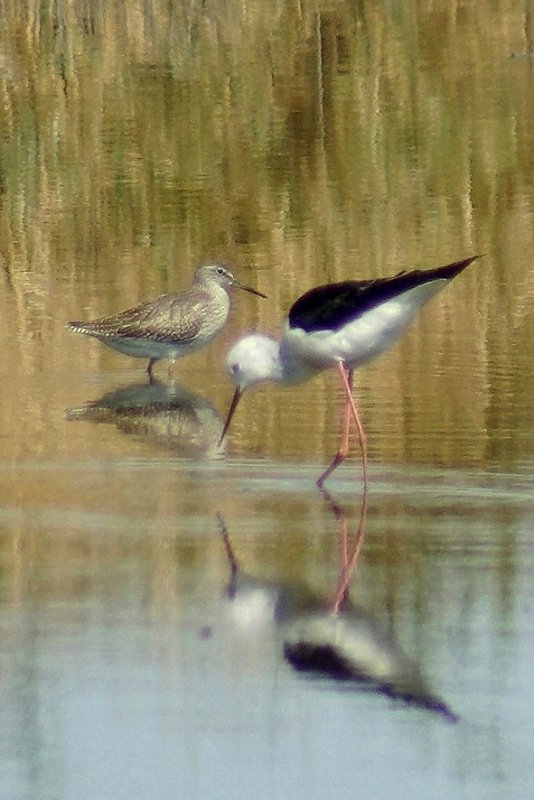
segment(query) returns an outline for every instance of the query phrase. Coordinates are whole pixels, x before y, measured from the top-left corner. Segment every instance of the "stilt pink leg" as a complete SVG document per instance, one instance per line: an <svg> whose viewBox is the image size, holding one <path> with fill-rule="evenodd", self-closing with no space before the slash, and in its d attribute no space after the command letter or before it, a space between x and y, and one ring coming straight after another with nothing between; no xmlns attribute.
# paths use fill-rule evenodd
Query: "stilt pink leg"
<svg viewBox="0 0 534 800"><path fill-rule="evenodd" d="M353 378L353 370L347 370L340 361L337 368L340 375L345 395L345 405L343 414L341 439L339 448L332 461L325 471L323 472L317 481L318 488L322 488L324 482L332 473L347 457L349 448L349 437L350 421L351 413L355 422L362 454L362 460L364 492L367 492L367 449L366 438L352 394Z"/></svg>
<svg viewBox="0 0 534 800"><path fill-rule="evenodd" d="M350 414L351 408L345 399L345 401L342 418L340 444L337 452L329 465L321 475L317 481L317 485L321 490L325 481L333 472L345 459L348 456L349 446ZM349 371L349 383L352 387L352 373ZM345 377L344 366L340 363L340 367L343 371L344 379Z"/></svg>
<svg viewBox="0 0 534 800"><path fill-rule="evenodd" d="M357 428L359 442L362 455L362 462L364 491L367 492L368 478L367 440L352 393L353 383L353 370L346 370L342 364L339 364L339 371L345 391L347 401Z"/></svg>
<svg viewBox="0 0 534 800"><path fill-rule="evenodd" d="M347 518L345 513L339 504L333 498L328 491L323 486L319 491L336 520L340 523L340 533L339 537L340 547L340 559L343 572L348 570L349 560L348 535L347 528Z"/></svg>
<svg viewBox="0 0 534 800"><path fill-rule="evenodd" d="M337 588L331 605L333 613L337 614L347 600L352 572L355 568L362 550L365 536L365 526L367 506L367 492L363 493L359 523L355 535L353 549L348 558L345 545L345 554L342 560L340 575ZM345 525L344 536L346 536L346 527Z"/></svg>
<svg viewBox="0 0 534 800"><path fill-rule="evenodd" d="M335 518L339 523L340 559L340 566L339 577L335 592L329 604L333 614L338 614L343 608L347 600L351 578L360 556L363 546L365 535L365 527L367 507L367 496L364 492L361 502L359 518L352 545L349 550L349 538L347 517L343 509L332 497L324 487L320 492Z"/></svg>

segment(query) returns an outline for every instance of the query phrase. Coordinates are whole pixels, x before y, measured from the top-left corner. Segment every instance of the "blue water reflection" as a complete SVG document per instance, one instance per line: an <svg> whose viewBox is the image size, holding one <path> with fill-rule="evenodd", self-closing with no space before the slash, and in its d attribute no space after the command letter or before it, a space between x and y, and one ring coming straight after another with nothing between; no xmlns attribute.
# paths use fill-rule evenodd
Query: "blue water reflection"
<svg viewBox="0 0 534 800"><path fill-rule="evenodd" d="M318 595L301 591L302 577L330 598L339 573L339 524L312 486L315 469L274 471L272 464L208 462L188 478L187 462L170 463L175 485L189 487L178 500L180 528L147 512L144 519L133 509L113 518L77 515L2 513L4 536L18 527L33 539L37 560L15 583L3 581L0 616L2 683L0 699L4 793L10 797L168 797L171 792L194 797L230 797L245 784L260 797L326 795L335 787L369 797L409 792L416 797L478 797L491 783L495 796L520 797L526 786L530 760L530 677L534 640L528 609L532 601L531 499L520 479L489 475L476 482L465 474L416 473L410 498L396 473L373 474L365 543L352 581L352 601L364 607L365 626L377 625L385 641L395 639L405 658L461 718L455 726L447 725L441 715L367 691L337 691L331 678L307 680L283 658L284 643L307 642L317 629L308 604ZM239 578L263 592L235 614L239 593L229 586L229 569L216 519L215 507L222 507L240 563L256 565ZM57 477L92 494L103 481L99 471L79 465L62 473L57 464ZM106 480L149 486L157 472L148 466L116 465ZM352 530L357 518L350 469L338 486L338 498ZM281 585L291 589L303 614L292 612L273 626L273 614ZM209 484L204 519L186 516ZM307 526L286 513L294 502L307 507ZM1 560L12 572L19 556L2 545Z"/></svg>

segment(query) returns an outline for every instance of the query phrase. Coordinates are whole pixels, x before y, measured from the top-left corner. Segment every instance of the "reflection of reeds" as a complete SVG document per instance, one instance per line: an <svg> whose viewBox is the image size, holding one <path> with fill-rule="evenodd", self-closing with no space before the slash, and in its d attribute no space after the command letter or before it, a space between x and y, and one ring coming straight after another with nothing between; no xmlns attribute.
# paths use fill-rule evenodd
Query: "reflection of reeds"
<svg viewBox="0 0 534 800"><path fill-rule="evenodd" d="M461 21L454 17L454 5L440 10L409 6L393 19L373 8L354 18L348 4L307 6L248 4L246 15L240 3L208 3L170 11L167 1L120 4L17 3L3 16L2 95L6 134L3 144L7 216L19 234L15 254L25 236L51 247L58 234L49 215L65 214L61 235L73 256L99 244L103 255L119 238L142 245L178 224L181 242L192 248L271 240L266 255L287 267L287 292L293 297L305 274L310 282L347 273L347 255L366 255L365 272L420 260L420 240L429 234L429 206L442 231L445 220L456 232L456 248L471 250L474 234L487 239L503 203L509 207L531 169L530 121L533 102L529 84L505 73L500 92L509 112L490 117L484 107L489 62L521 48L521 20L495 5L492 11L467 8ZM406 225L412 247L398 240ZM295 251L285 242L298 233ZM450 249L451 235L442 234Z"/></svg>
<svg viewBox="0 0 534 800"><path fill-rule="evenodd" d="M0 8L0 340L2 344L2 460L0 495L5 516L0 543L3 594L15 608L27 602L44 607L48 597L90 604L94 618L126 597L153 621L182 613L184 583L196 563L200 580L224 581L226 568L205 536L186 537L203 504L209 516L223 499L246 526L256 513L271 515L277 567L305 578L330 557L336 539L316 536L328 524L306 497L256 500L233 493L165 463L148 475L115 469L117 459L147 459L146 443L119 436L108 426L67 425L62 410L86 395L71 383L104 363L122 369L95 345L66 341L63 323L77 314L95 318L188 283L195 258L213 253L237 261L238 272L269 294L268 303L241 303L221 341L176 376L223 410L231 387L220 377L224 343L243 329L275 331L290 302L310 286L330 280L385 274L407 267L430 267L480 251L490 254L429 306L397 349L355 375L356 392L365 415L372 464L422 460L454 466L517 459L532 427L534 288L531 263L534 242L532 197L534 90L530 63L507 55L529 50L520 4L492 3L458 3L361 3L212 0L189 4L157 0L1 1ZM503 559L495 569L470 569L467 595L464 570L457 569L461 533L444 548L449 560L435 561L428 530L407 536L400 524L410 492L406 479L406 497L387 502L386 529L371 530L366 601L385 608L428 657L433 647L432 623L442 627L445 607L468 652L477 599L490 596L500 613L510 612L520 556L512 535L488 558ZM245 450L324 463L335 447L337 412L320 382L332 380L328 374L296 390L269 387L251 395L240 410L231 446L247 431ZM249 568L263 567L267 547L252 536L247 552ZM9 468L42 460L67 464L63 470ZM71 474L74 460L97 465L93 480L91 466ZM503 506L504 523L514 530L515 512ZM239 270L257 266L255 278ZM128 522L112 528L121 512ZM117 575L127 587L117 593Z"/></svg>
<svg viewBox="0 0 534 800"><path fill-rule="evenodd" d="M471 416L466 435L503 417L497 405L503 373L512 372L517 353L533 353L531 327L520 318L512 336L509 323L517 314L517 293L533 297L526 254L534 245L530 186L534 156L531 133L534 96L528 60L507 58L509 54L528 51L528 25L522 11L500 1L485 9L469 3L458 17L455 4L404 4L392 16L372 4L317 2L313 4L214 2L184 5L159 0L118 3L25 2L1 4L0 96L2 104L0 258L13 291L0 299L0 336L14 341L5 368L31 372L65 357L59 323L83 307L89 316L103 315L188 281L190 264L200 255L215 253L258 267L258 285L268 293L270 302L257 309L242 307L239 326L273 330L292 299L313 284L348 276L378 275L413 266L429 267L482 250L491 254L452 294L443 294L419 324L426 336L410 338L391 358L357 378L357 390L365 396L393 395L388 418L397 420L398 435L381 444L385 458L409 455L408 428L420 418L416 397L424 404L429 426L456 424L443 418L435 396L450 395L449 417ZM278 402L263 396L242 413L243 425L262 414L267 440L293 453L303 428L292 434L280 412L302 416L286 394ZM331 449L323 432L328 409L322 393L312 390L314 422L305 435L314 452ZM452 347L466 372L444 378L439 369L428 374L429 363L448 363ZM446 435L436 456L445 463L456 462L461 452L448 453ZM487 442L481 441L469 461L483 460ZM424 369L402 370L407 360L416 365L420 359ZM215 373L219 364L207 353L208 368ZM520 393L533 392L526 375ZM383 427L380 417L369 421L378 430ZM105 275L109 292L101 296Z"/></svg>

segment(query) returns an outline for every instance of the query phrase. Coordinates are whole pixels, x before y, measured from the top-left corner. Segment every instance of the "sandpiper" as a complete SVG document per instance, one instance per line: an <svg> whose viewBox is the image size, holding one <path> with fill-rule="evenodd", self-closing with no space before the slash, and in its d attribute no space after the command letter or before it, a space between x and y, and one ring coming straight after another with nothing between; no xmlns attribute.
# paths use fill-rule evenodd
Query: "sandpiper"
<svg viewBox="0 0 534 800"><path fill-rule="evenodd" d="M172 361L208 344L223 327L227 319L230 307L229 289L236 287L261 297L266 297L261 292L238 281L224 264L217 262L208 262L199 266L194 273L192 284L188 289L160 296L114 315L91 321L73 321L66 324L70 330L94 337L111 348L130 356L149 359L147 371L151 379L153 376L153 366L159 359L168 359Z"/></svg>
<svg viewBox="0 0 534 800"><path fill-rule="evenodd" d="M444 287L479 256L474 256L436 269L405 271L391 277L364 281L348 281L316 287L301 296L292 306L284 325L280 341L260 334L247 335L234 345L227 356L227 366L236 388L222 432L221 443L226 433L243 392L249 387L262 381L289 383L303 382L325 369L336 368L339 374L345 398L340 446L336 454L317 482L319 488L348 454L350 420L352 416L356 425L362 452L364 489L367 487L367 452L365 435L352 394L354 368L373 359L391 346L415 315L419 308Z"/></svg>

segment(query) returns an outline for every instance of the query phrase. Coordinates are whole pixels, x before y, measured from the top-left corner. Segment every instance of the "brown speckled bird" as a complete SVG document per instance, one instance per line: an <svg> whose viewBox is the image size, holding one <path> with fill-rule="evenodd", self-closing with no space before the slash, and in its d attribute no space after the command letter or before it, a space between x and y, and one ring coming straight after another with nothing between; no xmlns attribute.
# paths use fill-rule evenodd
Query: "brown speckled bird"
<svg viewBox="0 0 534 800"><path fill-rule="evenodd" d="M149 359L148 374L151 379L154 364L161 359L175 360L208 344L224 326L230 310L229 289L236 287L265 298L261 292L238 281L225 265L215 262L209 262L198 267L194 274L192 284L188 289L160 296L114 315L91 321L73 321L66 324L69 329L95 338L113 349L130 356Z"/></svg>

